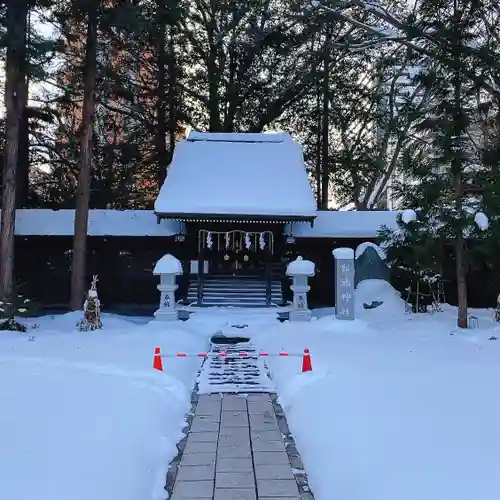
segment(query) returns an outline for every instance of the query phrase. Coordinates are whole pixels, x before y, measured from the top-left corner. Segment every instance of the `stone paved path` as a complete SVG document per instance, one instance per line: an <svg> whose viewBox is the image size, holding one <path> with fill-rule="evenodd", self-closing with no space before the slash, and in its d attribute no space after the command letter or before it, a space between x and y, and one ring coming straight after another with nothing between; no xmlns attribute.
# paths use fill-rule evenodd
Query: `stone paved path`
<svg viewBox="0 0 500 500"><path fill-rule="evenodd" d="M278 423L270 394L204 394L199 396L190 428L177 472L171 500L286 500L313 499L312 494L302 489L302 497Z"/></svg>

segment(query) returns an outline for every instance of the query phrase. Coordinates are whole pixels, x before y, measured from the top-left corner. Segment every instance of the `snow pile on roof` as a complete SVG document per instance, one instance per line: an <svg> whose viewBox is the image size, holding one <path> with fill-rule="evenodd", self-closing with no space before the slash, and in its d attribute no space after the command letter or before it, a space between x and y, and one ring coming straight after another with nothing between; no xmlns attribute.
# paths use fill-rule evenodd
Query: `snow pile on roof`
<svg viewBox="0 0 500 500"><path fill-rule="evenodd" d="M415 210L411 209L407 209L402 212L402 221L406 224L408 224L417 220L417 215Z"/></svg>
<svg viewBox="0 0 500 500"><path fill-rule="evenodd" d="M291 229L293 237L318 238L376 238L381 226L385 225L394 230L398 228L397 223L397 216L401 211L318 211L313 227L305 223L294 223L287 225L286 230L288 233Z"/></svg>
<svg viewBox="0 0 500 500"><path fill-rule="evenodd" d="M157 262L154 268L153 273L154 275L165 274L171 274L178 275L183 274L183 270L181 262L177 258L170 254L166 254Z"/></svg>
<svg viewBox="0 0 500 500"><path fill-rule="evenodd" d="M386 254L383 249L379 246L371 242L362 242L356 249L355 254L355 258L357 259L368 249L366 248L371 248L376 251L378 255L382 260L386 260Z"/></svg>
<svg viewBox="0 0 500 500"><path fill-rule="evenodd" d="M304 164L302 147L287 133L248 134L222 133L191 133L188 138L177 144L168 174L155 203L155 212L159 214L182 215L203 214L207 215L290 216L314 217L316 213L316 204Z"/></svg>
<svg viewBox="0 0 500 500"><path fill-rule="evenodd" d="M156 216L152 210L95 210L89 210L88 236L171 236L179 233L181 228L180 222L162 220L159 225ZM74 232L74 222L75 210L71 209L54 210L44 209L17 209L16 214L16 221L15 234L21 236L72 236Z"/></svg>
<svg viewBox="0 0 500 500"><path fill-rule="evenodd" d="M332 251L332 253L335 259L340 260L349 260L354 259L354 252L355 251L350 248L337 248Z"/></svg>
<svg viewBox="0 0 500 500"><path fill-rule="evenodd" d="M481 212L476 213L476 214L474 219L476 224L480 230L485 231L489 228L489 220L487 216L483 213Z"/></svg>
<svg viewBox="0 0 500 500"><path fill-rule="evenodd" d="M305 260L300 256L298 256L297 259L289 263L286 270L286 274L292 276L296 275L297 276L314 276L315 272L315 264L309 260Z"/></svg>

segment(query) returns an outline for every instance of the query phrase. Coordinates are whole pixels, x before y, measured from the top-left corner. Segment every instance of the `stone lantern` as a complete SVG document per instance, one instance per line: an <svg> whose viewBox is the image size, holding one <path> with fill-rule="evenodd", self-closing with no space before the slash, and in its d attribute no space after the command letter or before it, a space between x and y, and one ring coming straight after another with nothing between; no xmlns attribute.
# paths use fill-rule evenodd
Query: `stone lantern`
<svg viewBox="0 0 500 500"><path fill-rule="evenodd" d="M303 260L300 255L297 259L289 263L287 267L286 274L292 277L292 284L291 289L293 292L293 304L292 309L290 312L290 321L309 321L311 318L311 312L308 307L307 293L310 289L307 278L315 276L315 264L312 262L307 260Z"/></svg>
<svg viewBox="0 0 500 500"><path fill-rule="evenodd" d="M159 309L154 314L156 319L162 321L173 321L179 319L176 308L175 293L178 287L176 280L176 276L183 274L181 262L176 258L170 254L166 254L157 262L153 271L153 275L160 275L160 283L157 287L161 293Z"/></svg>

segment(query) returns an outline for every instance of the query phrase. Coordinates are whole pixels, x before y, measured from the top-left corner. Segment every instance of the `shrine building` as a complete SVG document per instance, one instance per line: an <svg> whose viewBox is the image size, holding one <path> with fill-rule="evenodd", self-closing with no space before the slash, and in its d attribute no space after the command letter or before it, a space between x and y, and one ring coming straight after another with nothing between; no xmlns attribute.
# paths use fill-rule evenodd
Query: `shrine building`
<svg viewBox="0 0 500 500"><path fill-rule="evenodd" d="M193 132L177 144L167 176L154 204L154 210L89 210L87 275L99 274L99 294L104 310L133 313L153 313L158 301L157 278L152 273L155 263L168 252L182 262L184 274L178 277L176 300L182 307L209 307L214 306L264 308L285 306L291 298L290 281L285 272L287 263L299 256L314 262L316 272L310 283L309 299L312 306L334 305L334 270L332 250L341 247L356 248L365 242L375 242L381 225L396 228L397 211L318 211L301 147L288 133L209 133ZM16 213L16 275L25 285L25 292L50 310L64 309L69 302L71 253L75 210L18 209Z"/></svg>

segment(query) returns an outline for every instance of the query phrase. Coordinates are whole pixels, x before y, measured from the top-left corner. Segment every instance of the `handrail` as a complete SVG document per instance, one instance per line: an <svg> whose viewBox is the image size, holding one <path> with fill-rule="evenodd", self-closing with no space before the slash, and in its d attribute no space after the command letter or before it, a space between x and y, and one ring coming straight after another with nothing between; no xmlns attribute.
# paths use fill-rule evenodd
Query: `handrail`
<svg viewBox="0 0 500 500"><path fill-rule="evenodd" d="M198 271L197 294L197 305L200 306L203 304L204 272L204 256L203 252L200 252L198 258Z"/></svg>
<svg viewBox="0 0 500 500"><path fill-rule="evenodd" d="M265 267L266 281L266 307L270 307L271 303L271 290L272 276L270 263L268 259L270 258L266 259Z"/></svg>

